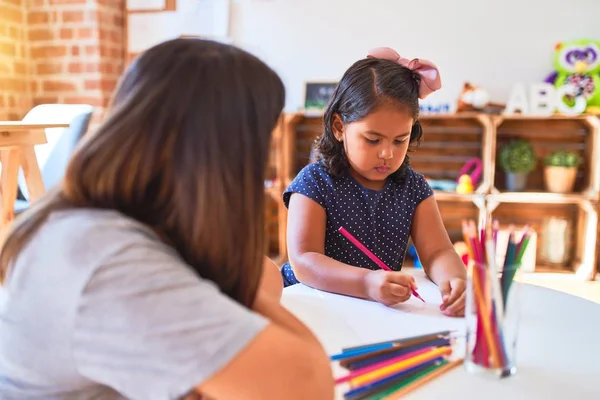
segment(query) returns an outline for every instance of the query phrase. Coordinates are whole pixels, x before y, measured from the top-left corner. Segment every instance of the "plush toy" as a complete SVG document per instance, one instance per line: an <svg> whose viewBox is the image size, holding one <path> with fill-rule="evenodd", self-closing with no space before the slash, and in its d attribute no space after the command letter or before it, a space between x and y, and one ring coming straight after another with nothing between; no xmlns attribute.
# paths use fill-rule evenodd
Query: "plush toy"
<svg viewBox="0 0 600 400"><path fill-rule="evenodd" d="M465 82L457 103L456 112L472 112L477 111L494 113L501 111L504 107L504 105L496 103L491 103L489 93L483 88L473 85L469 82Z"/></svg>
<svg viewBox="0 0 600 400"><path fill-rule="evenodd" d="M571 105L575 96L583 96L586 99L587 105L586 111L590 113L600 113L600 41L592 40L577 40L575 41L557 43L554 59L554 67L557 70L546 78L546 82L552 84L557 88L570 84L576 88L576 95L574 96L569 96L562 100Z"/></svg>

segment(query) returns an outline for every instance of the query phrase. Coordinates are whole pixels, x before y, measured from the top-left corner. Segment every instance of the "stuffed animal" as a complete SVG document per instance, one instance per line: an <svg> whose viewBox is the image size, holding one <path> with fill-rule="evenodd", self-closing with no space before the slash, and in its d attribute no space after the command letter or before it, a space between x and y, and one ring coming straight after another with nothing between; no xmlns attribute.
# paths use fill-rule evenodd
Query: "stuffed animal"
<svg viewBox="0 0 600 400"><path fill-rule="evenodd" d="M583 96L586 99L587 105L586 111L590 113L600 113L600 41L592 40L576 40L576 41L557 43L554 58L554 67L557 70L547 77L545 81L552 84L557 88L570 84L574 86L576 90L575 96L569 96L564 99L565 103L571 105L576 96Z"/></svg>
<svg viewBox="0 0 600 400"><path fill-rule="evenodd" d="M473 112L478 111L483 112L496 113L503 109L504 105L496 103L491 103L489 93L484 89L468 82L465 82L457 103L456 112Z"/></svg>

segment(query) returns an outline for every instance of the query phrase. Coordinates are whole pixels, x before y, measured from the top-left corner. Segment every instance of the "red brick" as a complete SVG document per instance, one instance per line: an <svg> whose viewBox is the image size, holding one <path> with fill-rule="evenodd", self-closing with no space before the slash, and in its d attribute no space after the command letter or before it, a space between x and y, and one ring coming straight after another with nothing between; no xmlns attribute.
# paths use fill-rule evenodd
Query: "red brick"
<svg viewBox="0 0 600 400"><path fill-rule="evenodd" d="M50 0L50 5L84 5L89 2L86 0Z"/></svg>
<svg viewBox="0 0 600 400"><path fill-rule="evenodd" d="M100 89L101 85L100 84L100 80L86 80L84 84L84 90L96 90Z"/></svg>
<svg viewBox="0 0 600 400"><path fill-rule="evenodd" d="M44 81L42 87L44 92L56 92L71 91L75 91L76 89L76 85L72 82L49 81Z"/></svg>
<svg viewBox="0 0 600 400"><path fill-rule="evenodd" d="M1 43L0 41L0 54L6 55L10 57L15 57L17 53L16 49L16 45L13 43Z"/></svg>
<svg viewBox="0 0 600 400"><path fill-rule="evenodd" d="M44 11L30 11L28 14L28 23L31 24L45 24L49 22L49 13Z"/></svg>
<svg viewBox="0 0 600 400"><path fill-rule="evenodd" d="M101 82L101 89L105 92L112 92L115 88L117 84L117 80L115 79L103 79Z"/></svg>
<svg viewBox="0 0 600 400"><path fill-rule="evenodd" d="M77 32L77 38L80 39L89 39L95 36L94 33L95 33L93 29L91 28L86 27L84 28L79 28Z"/></svg>
<svg viewBox="0 0 600 400"><path fill-rule="evenodd" d="M23 16L20 8L10 5L0 4L0 14L3 18L4 21L11 22L22 23Z"/></svg>
<svg viewBox="0 0 600 400"><path fill-rule="evenodd" d="M73 30L69 28L62 28L60 31L60 38L63 39L72 39L74 35L73 34Z"/></svg>
<svg viewBox="0 0 600 400"><path fill-rule="evenodd" d="M16 61L15 59L14 65L15 71L18 75L19 74L23 75L27 73L27 67L24 61Z"/></svg>
<svg viewBox="0 0 600 400"><path fill-rule="evenodd" d="M44 63L46 62L37 64L35 70L37 75L46 75L57 74L62 72L62 64L58 63Z"/></svg>
<svg viewBox="0 0 600 400"><path fill-rule="evenodd" d="M39 28L37 29L30 29L28 33L29 40L32 41L48 41L53 40L54 36L53 32L49 29L43 28Z"/></svg>
<svg viewBox="0 0 600 400"><path fill-rule="evenodd" d="M62 11L62 21L66 23L74 22L75 23L79 23L84 21L84 12L82 11Z"/></svg>
<svg viewBox="0 0 600 400"><path fill-rule="evenodd" d="M103 103L101 98L98 96L93 96L95 97L89 96L74 96L70 97L67 97L64 99L65 103L70 104L88 104L94 106L102 106Z"/></svg>
<svg viewBox="0 0 600 400"><path fill-rule="evenodd" d="M87 46L85 46L85 55L88 56L98 55L99 53L99 49L97 46L93 46L89 45Z"/></svg>
<svg viewBox="0 0 600 400"><path fill-rule="evenodd" d="M57 45L44 45L40 46L32 47L31 51L31 55L34 59L37 58L43 58L62 57L67 54L67 49L65 46Z"/></svg>
<svg viewBox="0 0 600 400"><path fill-rule="evenodd" d="M33 100L34 105L47 104L57 103L59 102L58 97L54 96L43 96L37 97L36 95Z"/></svg>
<svg viewBox="0 0 600 400"><path fill-rule="evenodd" d="M70 63L68 66L68 72L71 73L80 73L84 72L84 65L80 63Z"/></svg>
<svg viewBox="0 0 600 400"><path fill-rule="evenodd" d="M12 26L10 27L8 27L8 35L11 39L16 40L22 38L22 30L19 28Z"/></svg>
<svg viewBox="0 0 600 400"><path fill-rule="evenodd" d="M97 63L89 63L85 65L85 72L88 73L100 72L100 65Z"/></svg>

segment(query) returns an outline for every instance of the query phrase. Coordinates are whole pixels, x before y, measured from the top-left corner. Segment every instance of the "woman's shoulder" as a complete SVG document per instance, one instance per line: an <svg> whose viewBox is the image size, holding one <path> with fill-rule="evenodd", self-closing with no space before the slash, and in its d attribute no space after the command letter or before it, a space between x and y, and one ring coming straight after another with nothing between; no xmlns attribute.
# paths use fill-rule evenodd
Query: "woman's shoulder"
<svg viewBox="0 0 600 400"><path fill-rule="evenodd" d="M106 260L124 252L127 248L144 247L150 249L155 253L160 252L174 253L172 249L162 242L154 231L146 225L115 210L108 210L84 208L56 211L52 213L33 236L30 244L24 248L22 253L29 255L30 260L36 262L30 258L51 259L70 265L78 265L82 268L92 269Z"/></svg>

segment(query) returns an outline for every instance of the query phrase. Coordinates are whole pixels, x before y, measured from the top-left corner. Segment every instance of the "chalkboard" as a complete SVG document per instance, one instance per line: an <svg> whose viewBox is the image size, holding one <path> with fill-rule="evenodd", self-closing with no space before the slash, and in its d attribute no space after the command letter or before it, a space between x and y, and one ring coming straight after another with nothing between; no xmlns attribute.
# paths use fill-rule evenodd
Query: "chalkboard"
<svg viewBox="0 0 600 400"><path fill-rule="evenodd" d="M336 82L307 82L305 85L305 96L304 107L308 110L324 110L328 104L338 83Z"/></svg>

